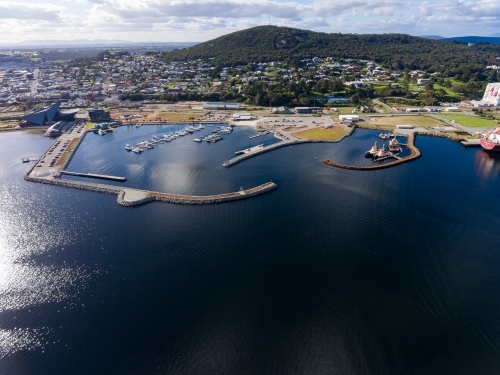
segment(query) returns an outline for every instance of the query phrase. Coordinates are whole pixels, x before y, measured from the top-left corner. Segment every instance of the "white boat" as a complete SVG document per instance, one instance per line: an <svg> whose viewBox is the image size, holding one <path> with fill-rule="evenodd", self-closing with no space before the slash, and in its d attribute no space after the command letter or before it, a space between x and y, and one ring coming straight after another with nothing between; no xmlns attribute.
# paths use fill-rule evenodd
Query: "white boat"
<svg viewBox="0 0 500 375"><path fill-rule="evenodd" d="M370 150L365 153L365 157L372 157L378 153L379 149L377 146L377 145L376 141L375 143Z"/></svg>
<svg viewBox="0 0 500 375"><path fill-rule="evenodd" d="M198 138L195 138L194 141L200 143L198 142L202 142L202 140Z"/></svg>
<svg viewBox="0 0 500 375"><path fill-rule="evenodd" d="M98 132L98 134L102 136L106 134L106 132L101 129L99 129Z"/></svg>
<svg viewBox="0 0 500 375"><path fill-rule="evenodd" d="M133 147L131 151L135 153L141 153L142 151L143 150L137 147Z"/></svg>
<svg viewBox="0 0 500 375"><path fill-rule="evenodd" d="M128 144L125 145L127 146L123 147L128 151L132 151L133 148Z"/></svg>

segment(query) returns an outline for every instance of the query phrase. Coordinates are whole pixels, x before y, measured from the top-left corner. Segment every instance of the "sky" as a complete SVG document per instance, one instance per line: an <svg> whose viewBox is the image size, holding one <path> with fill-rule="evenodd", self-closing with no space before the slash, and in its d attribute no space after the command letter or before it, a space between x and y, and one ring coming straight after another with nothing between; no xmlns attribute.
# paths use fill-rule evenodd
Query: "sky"
<svg viewBox="0 0 500 375"><path fill-rule="evenodd" d="M404 33L414 35L464 36L473 35L487 36L500 33L500 2L496 0L443 0L437 1L393 0L95 0L0 0L0 45L28 40L54 40L93 39L124 40L138 42L201 42L236 31L256 26L270 24L280 26L285 26L330 33Z"/></svg>

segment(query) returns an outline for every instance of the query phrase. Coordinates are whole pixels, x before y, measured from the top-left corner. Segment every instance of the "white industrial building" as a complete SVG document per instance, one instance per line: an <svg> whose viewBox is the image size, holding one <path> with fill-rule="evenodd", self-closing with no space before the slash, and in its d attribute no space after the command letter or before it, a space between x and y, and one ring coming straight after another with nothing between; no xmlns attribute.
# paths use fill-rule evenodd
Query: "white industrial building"
<svg viewBox="0 0 500 375"><path fill-rule="evenodd" d="M339 120L342 121L348 121L352 122L359 121L359 116L357 115L339 115Z"/></svg>
<svg viewBox="0 0 500 375"><path fill-rule="evenodd" d="M214 110L239 110L240 108L240 104L238 103L218 102L207 102L203 104L203 109Z"/></svg>
<svg viewBox="0 0 500 375"><path fill-rule="evenodd" d="M480 103L488 104L492 106L499 106L500 104L500 83L496 82L498 83L489 83L487 86L482 99Z"/></svg>

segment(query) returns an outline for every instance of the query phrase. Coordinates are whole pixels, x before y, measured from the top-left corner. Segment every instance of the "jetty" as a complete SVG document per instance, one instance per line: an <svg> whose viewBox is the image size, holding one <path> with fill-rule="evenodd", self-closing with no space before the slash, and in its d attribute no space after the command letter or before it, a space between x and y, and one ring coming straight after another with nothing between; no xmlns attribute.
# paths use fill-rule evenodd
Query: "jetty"
<svg viewBox="0 0 500 375"><path fill-rule="evenodd" d="M480 140L481 139L465 139L460 142L464 147L481 147Z"/></svg>
<svg viewBox="0 0 500 375"><path fill-rule="evenodd" d="M266 135L270 133L269 131L264 131L264 132L248 137L251 139Z"/></svg>
<svg viewBox="0 0 500 375"><path fill-rule="evenodd" d="M255 152L260 151L264 148L263 144L255 146L243 150L237 151L234 153L237 155L249 154Z"/></svg>
<svg viewBox="0 0 500 375"><path fill-rule="evenodd" d="M70 172L68 171L62 171L59 173L66 175L70 175L75 176L92 178L97 179L110 180L123 182L126 181L126 177L114 176L109 175L105 175L89 173Z"/></svg>

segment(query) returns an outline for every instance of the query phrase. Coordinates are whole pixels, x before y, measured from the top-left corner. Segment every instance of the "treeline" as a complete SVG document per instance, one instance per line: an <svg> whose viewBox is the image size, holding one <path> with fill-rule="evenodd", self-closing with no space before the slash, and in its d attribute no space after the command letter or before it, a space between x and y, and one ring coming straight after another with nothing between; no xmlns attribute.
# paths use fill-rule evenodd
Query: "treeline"
<svg viewBox="0 0 500 375"><path fill-rule="evenodd" d="M244 65L251 62L283 61L291 65L298 65L301 59L319 57L366 59L396 70L424 70L430 72L440 72L446 77L453 77L465 81L472 79L487 80L486 65L494 64L496 57L500 56L500 46L483 44L470 47L462 43L452 43L400 34L329 34L276 26L261 26L236 32L187 48L164 53L161 58L166 62L214 58L213 62L217 66L233 66Z"/></svg>

